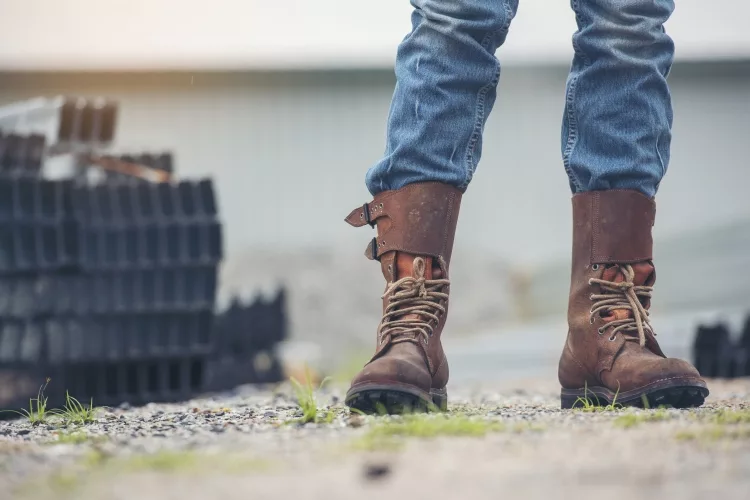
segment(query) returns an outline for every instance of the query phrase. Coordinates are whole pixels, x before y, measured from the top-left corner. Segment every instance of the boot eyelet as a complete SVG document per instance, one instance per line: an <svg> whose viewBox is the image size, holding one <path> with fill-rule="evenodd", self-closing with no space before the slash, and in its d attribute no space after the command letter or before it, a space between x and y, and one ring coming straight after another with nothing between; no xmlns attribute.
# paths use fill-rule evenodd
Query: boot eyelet
<svg viewBox="0 0 750 500"><path fill-rule="evenodd" d="M599 329L598 327L598 333L599 335L603 335L605 333L604 331L604 327L600 327Z"/></svg>
<svg viewBox="0 0 750 500"><path fill-rule="evenodd" d="M594 300L593 296L594 298L593 294L590 294L590 298L589 296L590 301L593 301Z"/></svg>
<svg viewBox="0 0 750 500"><path fill-rule="evenodd" d="M591 267L592 270L597 271L599 269L599 265L597 264L593 264Z"/></svg>
<svg viewBox="0 0 750 500"><path fill-rule="evenodd" d="M588 282L589 285L592 286L594 284L592 279L589 279Z"/></svg>
<svg viewBox="0 0 750 500"><path fill-rule="evenodd" d="M590 324L594 324L595 320L596 322L595 316L591 315L593 316L590 316Z"/></svg>
<svg viewBox="0 0 750 500"><path fill-rule="evenodd" d="M613 336L608 339L610 342L614 342L616 340L616 336Z"/></svg>

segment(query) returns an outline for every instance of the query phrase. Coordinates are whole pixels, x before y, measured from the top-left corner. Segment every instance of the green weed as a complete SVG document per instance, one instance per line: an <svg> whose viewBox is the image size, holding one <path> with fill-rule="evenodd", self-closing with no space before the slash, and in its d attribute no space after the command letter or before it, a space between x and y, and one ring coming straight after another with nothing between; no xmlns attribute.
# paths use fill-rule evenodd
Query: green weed
<svg viewBox="0 0 750 500"><path fill-rule="evenodd" d="M48 399L44 394L44 392L51 379L47 377L45 384L41 385L36 398L31 398L29 402L29 410L23 409L18 411L14 410L6 410L7 412L14 413L20 416L27 418L30 424L37 425L47 422L48 418L59 413L55 410L48 409Z"/></svg>
<svg viewBox="0 0 750 500"><path fill-rule="evenodd" d="M609 405L603 406L596 394L591 393L594 399L588 398L588 393L587 384L585 384L584 393L584 397L578 397L571 408L583 412L608 412L623 409L623 405L616 403L619 393L619 384L618 389L613 398L613 401Z"/></svg>
<svg viewBox="0 0 750 500"><path fill-rule="evenodd" d="M66 423L71 424L82 425L95 422L96 420L96 414L99 409L93 406L93 397L90 401L88 406L79 402L76 398L72 397L66 390L66 401L63 409L58 412L58 414Z"/></svg>
<svg viewBox="0 0 750 500"><path fill-rule="evenodd" d="M313 385L309 370L303 383L299 382L293 377L290 378L298 404L303 412L302 417L296 421L303 424L310 423L330 423L336 415L331 411L320 412L317 405L317 401L315 395L316 389ZM327 376L321 382L317 390L320 390L329 379Z"/></svg>

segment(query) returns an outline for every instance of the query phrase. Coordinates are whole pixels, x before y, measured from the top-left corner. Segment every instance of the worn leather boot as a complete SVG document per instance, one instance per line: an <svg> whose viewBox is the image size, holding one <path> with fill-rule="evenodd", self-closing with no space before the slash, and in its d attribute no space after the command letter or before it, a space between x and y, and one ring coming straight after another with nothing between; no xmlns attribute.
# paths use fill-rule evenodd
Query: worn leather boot
<svg viewBox="0 0 750 500"><path fill-rule="evenodd" d="M582 192L573 196L573 217L574 223L572 272L568 314L569 332L559 365L559 380L562 386L561 397L562 408L572 408L586 400L600 406L615 403L654 408L664 404L679 408L701 406L709 391L695 368L686 361L666 357L659 346L649 320L649 309L655 271L652 261L652 228L655 217L655 202L639 192L626 190Z"/></svg>
<svg viewBox="0 0 750 500"><path fill-rule="evenodd" d="M383 300L383 314L377 333L376 353L354 379L346 396L346 405L367 413L383 412L398 413L447 408L448 365L441 343L441 335L447 316L450 283L448 271L462 192L446 183L413 183L399 190L382 192L374 197L374 201L352 211L345 221L354 226L377 225L377 235L365 251L367 258L380 261L382 272L387 282Z"/></svg>

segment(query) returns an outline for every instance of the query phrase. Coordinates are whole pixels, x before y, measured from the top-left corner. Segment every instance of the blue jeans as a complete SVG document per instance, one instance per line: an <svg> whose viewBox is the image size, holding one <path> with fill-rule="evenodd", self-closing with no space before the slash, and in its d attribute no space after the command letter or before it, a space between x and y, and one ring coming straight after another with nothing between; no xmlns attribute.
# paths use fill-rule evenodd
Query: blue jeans
<svg viewBox="0 0 750 500"><path fill-rule="evenodd" d="M671 100L666 78L673 60L674 44L662 27L674 9L674 0L570 0L579 26L572 39L575 54L567 84L562 130L562 158L573 192L612 189L636 189L651 197L655 195L669 161L672 118ZM480 159L484 126L495 101L500 65L494 53L503 43L518 6L518 0L410 0L415 9L412 15L412 31L399 46L396 65L397 82L388 120L386 155L367 172L366 182L371 194L399 188L414 182L440 181L466 190Z"/></svg>

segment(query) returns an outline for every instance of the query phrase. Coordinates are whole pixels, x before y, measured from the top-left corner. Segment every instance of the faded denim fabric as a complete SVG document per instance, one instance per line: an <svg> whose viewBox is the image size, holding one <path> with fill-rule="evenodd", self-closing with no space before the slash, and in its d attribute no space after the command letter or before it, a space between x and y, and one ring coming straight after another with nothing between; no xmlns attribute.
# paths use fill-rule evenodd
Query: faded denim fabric
<svg viewBox="0 0 750 500"><path fill-rule="evenodd" d="M579 28L572 38L575 55L566 87L562 132L562 158L573 192L608 189L636 189L653 198L668 166L671 136L672 114L671 100L666 78L673 60L674 46L663 26L674 9L674 0L570 0ZM397 82L388 119L387 143L384 157L367 172L366 183L372 194L401 187L414 182L441 181L466 190L480 161L484 126L495 100L501 65L493 53L504 43L519 0L413 0L412 31L399 46L396 65Z"/></svg>

